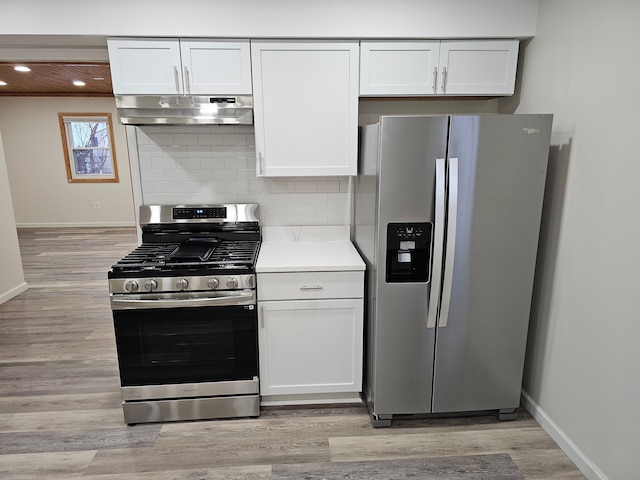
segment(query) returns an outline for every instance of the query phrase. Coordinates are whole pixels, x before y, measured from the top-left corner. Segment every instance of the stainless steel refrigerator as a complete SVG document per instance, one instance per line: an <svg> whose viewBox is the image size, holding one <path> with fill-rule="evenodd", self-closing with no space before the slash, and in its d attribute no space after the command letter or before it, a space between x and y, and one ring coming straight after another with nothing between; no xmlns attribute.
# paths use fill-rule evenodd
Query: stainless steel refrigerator
<svg viewBox="0 0 640 480"><path fill-rule="evenodd" d="M359 174L355 181L354 218L354 240L367 265L366 349L364 394L375 426L387 426L396 415L495 411L501 419L514 418L519 403L532 291L553 115L448 115L444 116L382 116L377 124L361 127Z"/></svg>

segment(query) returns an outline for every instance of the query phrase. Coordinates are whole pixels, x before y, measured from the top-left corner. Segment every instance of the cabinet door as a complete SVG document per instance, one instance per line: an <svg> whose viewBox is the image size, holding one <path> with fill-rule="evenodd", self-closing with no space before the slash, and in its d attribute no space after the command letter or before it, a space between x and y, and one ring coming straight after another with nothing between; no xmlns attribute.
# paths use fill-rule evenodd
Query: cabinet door
<svg viewBox="0 0 640 480"><path fill-rule="evenodd" d="M409 95L436 95L436 84L440 42L434 41L389 42L377 41L362 41L360 53L361 57L360 70L360 95L364 96Z"/></svg>
<svg viewBox="0 0 640 480"><path fill-rule="evenodd" d="M108 39L108 46L113 89L115 95L140 94L181 94L183 91L180 52L180 47L177 39Z"/></svg>
<svg viewBox="0 0 640 480"><path fill-rule="evenodd" d="M486 41L442 41L440 51L440 72L441 76L438 86L438 93L449 95L510 95L514 93L519 41L515 40L488 40Z"/></svg>
<svg viewBox="0 0 640 480"><path fill-rule="evenodd" d="M185 90L186 94L251 95L251 69L249 40L232 42L213 40L180 40Z"/></svg>
<svg viewBox="0 0 640 480"><path fill-rule="evenodd" d="M345 299L339 300L283 301L259 302L260 327L259 340L260 368L260 389L262 395L356 392L361 392L362 384L363 304L363 299Z"/></svg>
<svg viewBox="0 0 640 480"><path fill-rule="evenodd" d="M272 176L355 175L357 171L358 77L359 53L358 42L275 42L251 41L254 105L254 117L258 176Z"/></svg>

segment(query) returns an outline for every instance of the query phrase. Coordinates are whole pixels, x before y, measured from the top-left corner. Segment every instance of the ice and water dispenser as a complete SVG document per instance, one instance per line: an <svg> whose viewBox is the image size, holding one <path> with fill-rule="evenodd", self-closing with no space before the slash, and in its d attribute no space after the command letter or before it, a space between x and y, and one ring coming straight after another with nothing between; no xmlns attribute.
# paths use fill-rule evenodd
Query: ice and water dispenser
<svg viewBox="0 0 640 480"><path fill-rule="evenodd" d="M431 258L432 230L433 225L430 221L420 223L388 223L387 228L386 277L386 283L425 282L429 281Z"/></svg>

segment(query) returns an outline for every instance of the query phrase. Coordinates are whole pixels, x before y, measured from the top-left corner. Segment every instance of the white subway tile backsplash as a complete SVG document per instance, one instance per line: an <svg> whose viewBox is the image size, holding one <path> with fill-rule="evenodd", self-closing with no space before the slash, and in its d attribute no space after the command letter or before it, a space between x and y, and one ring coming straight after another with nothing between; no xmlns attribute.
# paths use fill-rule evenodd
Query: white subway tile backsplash
<svg viewBox="0 0 640 480"><path fill-rule="evenodd" d="M340 180L327 180L322 182L318 182L317 185L318 192L328 193L333 192L340 192Z"/></svg>
<svg viewBox="0 0 640 480"><path fill-rule="evenodd" d="M216 145L212 147L212 156L215 157L236 158L236 150L234 146L230 145L224 145L220 146Z"/></svg>
<svg viewBox="0 0 640 480"><path fill-rule="evenodd" d="M247 169L248 163L248 159L245 157L240 157L239 156L232 158L224 158L224 162L225 168L232 169Z"/></svg>
<svg viewBox="0 0 640 480"><path fill-rule="evenodd" d="M187 170L195 170L201 168L201 159L197 157L187 156L187 157L175 159L177 168Z"/></svg>
<svg viewBox="0 0 640 480"><path fill-rule="evenodd" d="M145 173L144 177L147 182L151 183L159 181L164 181L165 179L165 170L156 170L150 168L146 169L145 168Z"/></svg>
<svg viewBox="0 0 640 480"><path fill-rule="evenodd" d="M154 170L175 170L177 167L176 159L168 157L150 157L151 163L151 168Z"/></svg>
<svg viewBox="0 0 640 480"><path fill-rule="evenodd" d="M169 202L167 202L165 194L146 192L144 195L144 200L146 204L166 204Z"/></svg>
<svg viewBox="0 0 640 480"><path fill-rule="evenodd" d="M317 192L318 190L317 182L315 181L311 182L305 181L299 181L294 183L294 191L297 192Z"/></svg>
<svg viewBox="0 0 640 480"><path fill-rule="evenodd" d="M149 139L151 143L156 145L163 146L168 146L176 144L174 141L174 135L172 134L155 133L149 135Z"/></svg>
<svg viewBox="0 0 640 480"><path fill-rule="evenodd" d="M199 182L177 182L177 192L194 193L200 193L202 190L202 184Z"/></svg>
<svg viewBox="0 0 640 480"><path fill-rule="evenodd" d="M144 182L146 181L142 181L142 187L143 191L145 191L151 193L155 192L156 185L155 182L150 181Z"/></svg>
<svg viewBox="0 0 640 480"><path fill-rule="evenodd" d="M223 145L230 145L237 146L246 144L246 134L239 134L235 133L233 134L223 134Z"/></svg>
<svg viewBox="0 0 640 480"><path fill-rule="evenodd" d="M269 178L256 176L255 140L253 126L150 126L137 128L137 144L144 203L150 204L229 203L241 202L261 204L262 225L349 225L348 209L350 194L349 177L303 177Z"/></svg>
<svg viewBox="0 0 640 480"><path fill-rule="evenodd" d="M248 181L255 180L255 171L247 169L238 168L237 171L237 176L238 180L246 180Z"/></svg>
<svg viewBox="0 0 640 480"><path fill-rule="evenodd" d="M328 203L320 203L317 208L317 213L323 215L339 215L340 211L340 208L338 204L334 203L330 203L326 202Z"/></svg>
<svg viewBox="0 0 640 480"><path fill-rule="evenodd" d="M151 170L152 168L152 162L151 158L146 157L144 158L139 158L139 166L141 171Z"/></svg>
<svg viewBox="0 0 640 480"><path fill-rule="evenodd" d="M190 173L188 170L180 169L173 170L165 170L165 181L178 182L183 182L189 180Z"/></svg>
<svg viewBox="0 0 640 480"><path fill-rule="evenodd" d="M170 193L177 192L178 188L179 182L169 181L163 181L159 182L154 182L154 193ZM143 187L145 182L143 181Z"/></svg>
<svg viewBox="0 0 640 480"><path fill-rule="evenodd" d="M198 141L199 135L195 134L184 133L182 134L174 134L173 136L172 145L188 146L191 145L198 145Z"/></svg>
<svg viewBox="0 0 640 480"><path fill-rule="evenodd" d="M223 181L233 181L237 180L237 171L232 169L225 169L221 170L214 170L213 175L214 180Z"/></svg>
<svg viewBox="0 0 640 480"><path fill-rule="evenodd" d="M199 145L223 145L223 136L221 135L208 133L206 134L198 134L197 136Z"/></svg>
<svg viewBox="0 0 640 480"><path fill-rule="evenodd" d="M147 144L138 144L138 152L141 157L146 156L152 156L154 155L159 156L163 156L164 152L162 147L158 145L153 143Z"/></svg>
<svg viewBox="0 0 640 480"><path fill-rule="evenodd" d="M193 169L186 173L188 173L189 178L203 182L210 182L213 178L213 170L208 170L200 169L202 170Z"/></svg>
<svg viewBox="0 0 640 480"><path fill-rule="evenodd" d="M205 158L200 158L200 165L202 169L208 169L213 171L215 170L222 169L226 168L226 164L225 159L221 158L214 158L209 157Z"/></svg>
<svg viewBox="0 0 640 480"><path fill-rule="evenodd" d="M314 215L318 213L318 205L309 203L301 203L294 206L295 214L312 215Z"/></svg>
<svg viewBox="0 0 640 480"><path fill-rule="evenodd" d="M212 157L212 146L200 145L191 145L186 148L185 153L185 157L193 159L208 159Z"/></svg>

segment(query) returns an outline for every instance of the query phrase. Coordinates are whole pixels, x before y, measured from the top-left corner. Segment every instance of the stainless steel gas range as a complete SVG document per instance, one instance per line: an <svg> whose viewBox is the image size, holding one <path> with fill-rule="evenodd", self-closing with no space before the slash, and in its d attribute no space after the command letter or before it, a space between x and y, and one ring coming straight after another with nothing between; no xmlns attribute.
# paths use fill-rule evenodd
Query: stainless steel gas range
<svg viewBox="0 0 640 480"><path fill-rule="evenodd" d="M167 205L141 206L140 211L142 244L111 267L108 276L120 375L124 416L126 424L202 419L259 416L258 350L255 266L260 246L259 206L255 204L225 204L221 205Z"/></svg>

